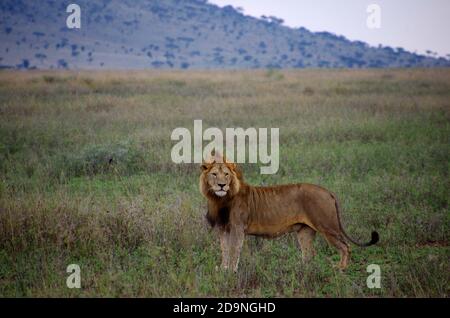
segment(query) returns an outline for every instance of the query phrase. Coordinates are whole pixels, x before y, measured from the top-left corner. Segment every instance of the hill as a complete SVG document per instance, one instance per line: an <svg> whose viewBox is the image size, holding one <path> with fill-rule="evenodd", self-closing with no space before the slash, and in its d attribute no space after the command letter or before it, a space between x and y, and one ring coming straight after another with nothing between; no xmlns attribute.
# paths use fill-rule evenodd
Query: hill
<svg viewBox="0 0 450 318"><path fill-rule="evenodd" d="M156 68L198 69L303 68L344 68L421 67L450 66L450 61L411 53L400 48L382 47L371 47L364 42L348 40L344 37L325 32L311 32L304 28L296 29L284 26L281 20L274 17L253 18L230 6L221 8L202 0L113 0L77 1L81 8L81 29L69 29L66 25L68 3L56 0L29 1L25 0L2 0L0 4L0 64L2 68L38 69L64 68L77 69L133 69Z"/></svg>

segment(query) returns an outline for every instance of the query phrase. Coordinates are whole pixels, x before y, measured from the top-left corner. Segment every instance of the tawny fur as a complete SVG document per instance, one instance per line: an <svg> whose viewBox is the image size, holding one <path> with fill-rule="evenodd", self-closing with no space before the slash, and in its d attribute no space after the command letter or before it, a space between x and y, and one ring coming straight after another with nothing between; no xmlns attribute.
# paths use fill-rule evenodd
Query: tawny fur
<svg viewBox="0 0 450 318"><path fill-rule="evenodd" d="M237 270L240 251L245 235L253 235L272 238L291 232L296 232L304 260L309 260L315 253L313 246L313 241L317 231L324 236L328 242L339 250L341 256L339 268L343 269L347 268L349 257L349 241L360 246L368 246L374 244L378 241L378 233L372 231L372 238L370 242L363 244L356 242L345 233L341 224L340 217L339 204L334 194L322 187L310 184L296 184L267 187L257 187L249 185L244 181L242 174L234 163L214 162L202 164L202 172L200 178L200 191L207 198L208 206L207 219L212 226L218 229L222 248L222 268Z"/></svg>

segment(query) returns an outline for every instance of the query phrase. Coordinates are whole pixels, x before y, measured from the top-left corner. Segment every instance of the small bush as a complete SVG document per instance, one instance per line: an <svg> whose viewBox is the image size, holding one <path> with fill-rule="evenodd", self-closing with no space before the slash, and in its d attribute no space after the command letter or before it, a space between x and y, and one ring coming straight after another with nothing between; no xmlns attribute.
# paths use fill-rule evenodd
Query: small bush
<svg viewBox="0 0 450 318"><path fill-rule="evenodd" d="M115 172L128 175L139 171L143 171L146 167L143 149L135 144L127 142L122 143L99 145L90 145L84 148L78 153L65 154L61 156L56 168L58 175L62 173L67 176L79 176L86 175L91 176L99 174L113 173Z"/></svg>

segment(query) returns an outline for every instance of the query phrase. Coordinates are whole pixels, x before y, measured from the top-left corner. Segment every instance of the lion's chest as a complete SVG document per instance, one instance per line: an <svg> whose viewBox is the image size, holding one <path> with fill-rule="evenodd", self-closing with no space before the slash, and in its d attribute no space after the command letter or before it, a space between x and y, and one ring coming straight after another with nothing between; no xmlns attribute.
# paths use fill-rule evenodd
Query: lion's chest
<svg viewBox="0 0 450 318"><path fill-rule="evenodd" d="M221 227L226 228L229 226L230 214L230 207L228 206L222 206L218 207L214 206L215 207L208 207L208 211L206 215L206 218L209 224L213 227L217 226Z"/></svg>

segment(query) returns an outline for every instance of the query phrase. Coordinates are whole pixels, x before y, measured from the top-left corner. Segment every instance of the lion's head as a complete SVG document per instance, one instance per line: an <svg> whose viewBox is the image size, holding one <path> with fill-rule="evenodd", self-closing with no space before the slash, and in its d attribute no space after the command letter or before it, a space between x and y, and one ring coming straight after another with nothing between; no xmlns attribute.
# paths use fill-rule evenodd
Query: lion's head
<svg viewBox="0 0 450 318"><path fill-rule="evenodd" d="M201 167L202 171L200 178L200 190L205 197L212 199L218 199L227 197L230 198L234 196L239 192L240 186L240 174L235 163L226 162L222 157L216 157L208 161L203 163Z"/></svg>

